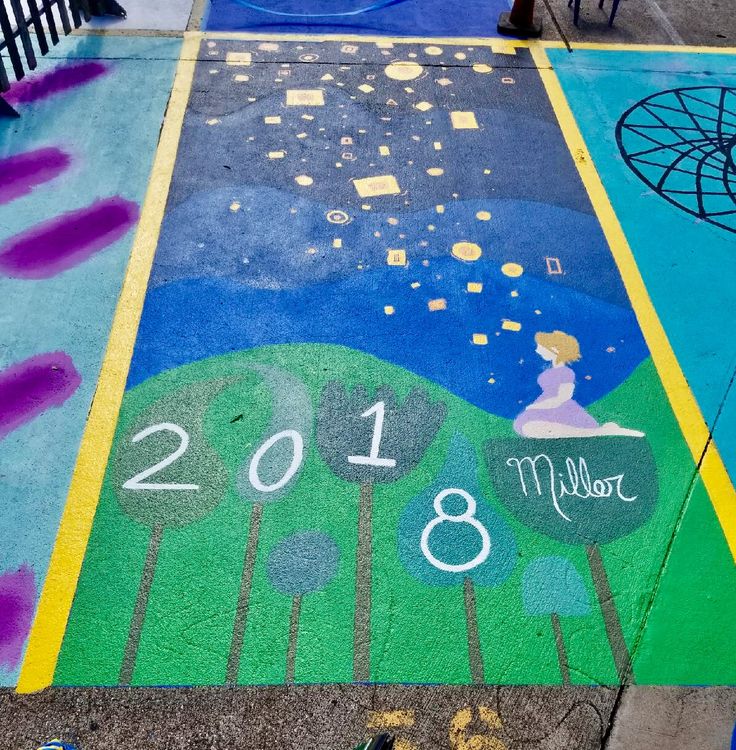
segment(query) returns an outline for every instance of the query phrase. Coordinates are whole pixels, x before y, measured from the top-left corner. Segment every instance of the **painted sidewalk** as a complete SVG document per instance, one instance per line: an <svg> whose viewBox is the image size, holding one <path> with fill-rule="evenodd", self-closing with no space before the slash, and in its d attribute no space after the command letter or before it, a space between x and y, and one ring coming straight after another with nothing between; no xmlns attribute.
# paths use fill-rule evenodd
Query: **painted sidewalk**
<svg viewBox="0 0 736 750"><path fill-rule="evenodd" d="M14 86L8 96L23 113L22 121L3 121L0 128L0 312L2 339L0 358L0 472L2 488L2 522L0 526L0 598L4 609L0 622L0 684L15 685L28 632L46 572L90 404L94 394L114 310L128 258L180 46L180 40L101 38L86 37L71 41L65 60L44 59L34 77ZM149 92L146 101L121 99L116 90L144 88ZM154 73L148 68L151 55L161 60ZM80 121L79 111L93 111L94 116Z"/></svg>
<svg viewBox="0 0 736 750"><path fill-rule="evenodd" d="M476 42L228 40L187 41L154 185L109 355L116 364L103 375L59 538L63 548L44 592L43 613L71 611L66 629L61 618L38 618L20 685L198 685L339 682L582 684L673 681L706 684L733 682L732 559L644 339L657 341L644 297L628 299L636 266L595 215L607 206L581 177L565 101L540 49ZM711 577L707 588L674 563L705 540ZM691 655L703 621L718 614L721 624L696 660ZM687 620L675 640L666 627L641 640L648 617L672 620ZM674 544L686 552L669 558L673 535L686 507L689 512ZM112 448L104 485L98 458ZM651 604L659 583L671 592ZM76 593L68 587L82 565Z"/></svg>

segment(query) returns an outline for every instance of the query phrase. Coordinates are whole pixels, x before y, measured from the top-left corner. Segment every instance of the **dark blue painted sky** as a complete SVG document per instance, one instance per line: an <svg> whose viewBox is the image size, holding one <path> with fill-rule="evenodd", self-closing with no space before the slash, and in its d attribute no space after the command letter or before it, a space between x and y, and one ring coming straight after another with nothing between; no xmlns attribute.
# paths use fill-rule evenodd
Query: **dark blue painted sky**
<svg viewBox="0 0 736 750"><path fill-rule="evenodd" d="M401 47L401 57L422 64L421 76L407 81L390 80L384 70L399 54L385 55L373 44L362 44L355 54L369 64L344 66L339 44L288 47L264 52L241 45L235 51L253 50L255 64L238 68L207 61L198 66L194 97L185 122L180 156L155 262L130 378L130 386L164 369L212 355L267 344L313 342L340 344L367 352L436 381L476 405L510 418L538 394L536 379L543 363L534 353L534 333L559 328L579 338L584 358L577 366L579 399L587 404L619 385L648 353L611 256L552 115L536 72L525 68L525 51L513 58L514 69L498 70L505 57L466 47L425 50L421 44ZM390 174L400 186L398 195L359 197L353 179ZM325 106L285 106L286 89L322 89ZM475 243L482 252L475 261L458 259L451 252L457 242ZM473 112L478 129L453 129L451 111ZM333 62L284 67L281 62L305 54ZM405 251L406 265L387 265L387 251L393 247ZM519 277L503 273L508 262L524 269ZM471 64L494 66L492 74L478 73ZM485 334L488 344L472 344L473 334ZM468 290L468 283L483 284L480 294ZM313 181L306 186L294 180L303 174ZM520 330L505 330L503 320L512 321ZM221 56L228 50L220 44L210 50ZM345 223L334 223L335 211Z"/></svg>

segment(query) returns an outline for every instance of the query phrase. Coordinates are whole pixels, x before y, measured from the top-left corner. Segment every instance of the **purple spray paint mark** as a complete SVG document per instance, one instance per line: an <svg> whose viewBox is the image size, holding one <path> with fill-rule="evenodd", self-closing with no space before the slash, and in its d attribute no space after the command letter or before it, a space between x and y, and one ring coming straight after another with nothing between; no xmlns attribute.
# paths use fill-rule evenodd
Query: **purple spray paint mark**
<svg viewBox="0 0 736 750"><path fill-rule="evenodd" d="M0 666L11 670L16 668L20 662L24 644L31 627L36 595L35 575L29 565L24 565L15 572L0 573Z"/></svg>
<svg viewBox="0 0 736 750"><path fill-rule="evenodd" d="M108 71L108 66L98 62L84 62L76 64L60 66L44 74L28 78L12 86L5 96L6 100L12 104L33 102L44 99L55 94L79 87L99 77Z"/></svg>
<svg viewBox="0 0 736 750"><path fill-rule="evenodd" d="M30 193L35 186L42 184L53 179L63 172L70 164L70 156L57 148L49 147L17 154L8 158L0 160L0 204L6 203Z"/></svg>
<svg viewBox="0 0 736 750"><path fill-rule="evenodd" d="M63 214L8 239L0 248L0 273L14 278L31 279L49 278L86 260L92 255L124 236L135 223L138 217L138 207L135 203L116 197L98 201L85 208Z"/></svg>
<svg viewBox="0 0 736 750"><path fill-rule="evenodd" d="M29 422L49 408L60 406L75 393L81 382L81 377L69 356L63 352L51 352L38 355L14 364L0 372L0 440L13 430Z"/></svg>

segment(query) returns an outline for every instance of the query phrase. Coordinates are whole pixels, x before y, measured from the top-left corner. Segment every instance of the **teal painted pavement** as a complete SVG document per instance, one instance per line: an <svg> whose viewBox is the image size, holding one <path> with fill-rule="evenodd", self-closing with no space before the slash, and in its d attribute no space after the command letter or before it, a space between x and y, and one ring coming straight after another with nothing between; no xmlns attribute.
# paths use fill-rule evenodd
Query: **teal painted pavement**
<svg viewBox="0 0 736 750"><path fill-rule="evenodd" d="M24 403L32 408L8 418L8 409L0 409L0 608L10 606L9 619L0 619L13 632L0 631L0 685L14 685L36 599L42 586L84 426L95 388L112 318L134 236L135 219L143 199L182 40L86 36L67 41L54 58L42 58L38 70L11 90L23 118L0 121L0 160L5 166L0 192L0 378L7 388L13 377L26 384L13 386L13 407L18 413ZM30 190L17 168L18 160L38 153L54 155L57 171L39 171ZM75 217L89 217L90 206L100 220L102 210L122 208L128 219L111 228L80 220L71 232ZM45 387L39 378L68 375L64 393L45 393L47 409L39 405ZM32 267L8 259L27 258L39 226L47 233L33 245L37 263ZM68 238L95 231L75 250ZM49 263L52 252L70 251L65 258ZM11 164L16 164L17 189L12 188Z"/></svg>
<svg viewBox="0 0 736 750"><path fill-rule="evenodd" d="M725 54L666 53L577 50L572 54L554 48L549 55L638 264L652 300L709 427L714 428L715 439L732 478L736 477L736 404L725 398L736 367L736 338L731 331L736 314L736 280L732 271L736 241L736 55ZM630 153L650 152L629 162L651 180L645 181L625 162L615 136L618 122L630 108L656 93L679 91L653 98L626 119L633 128L624 128L622 138ZM700 182L699 196L692 187Z"/></svg>

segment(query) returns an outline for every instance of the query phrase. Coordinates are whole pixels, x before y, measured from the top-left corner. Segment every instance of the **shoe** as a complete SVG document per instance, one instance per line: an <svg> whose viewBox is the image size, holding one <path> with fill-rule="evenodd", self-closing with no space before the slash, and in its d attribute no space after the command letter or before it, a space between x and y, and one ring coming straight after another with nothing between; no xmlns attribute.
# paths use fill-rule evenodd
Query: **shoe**
<svg viewBox="0 0 736 750"><path fill-rule="evenodd" d="M394 746L394 737L388 734L382 734L355 748L355 750L393 750Z"/></svg>

